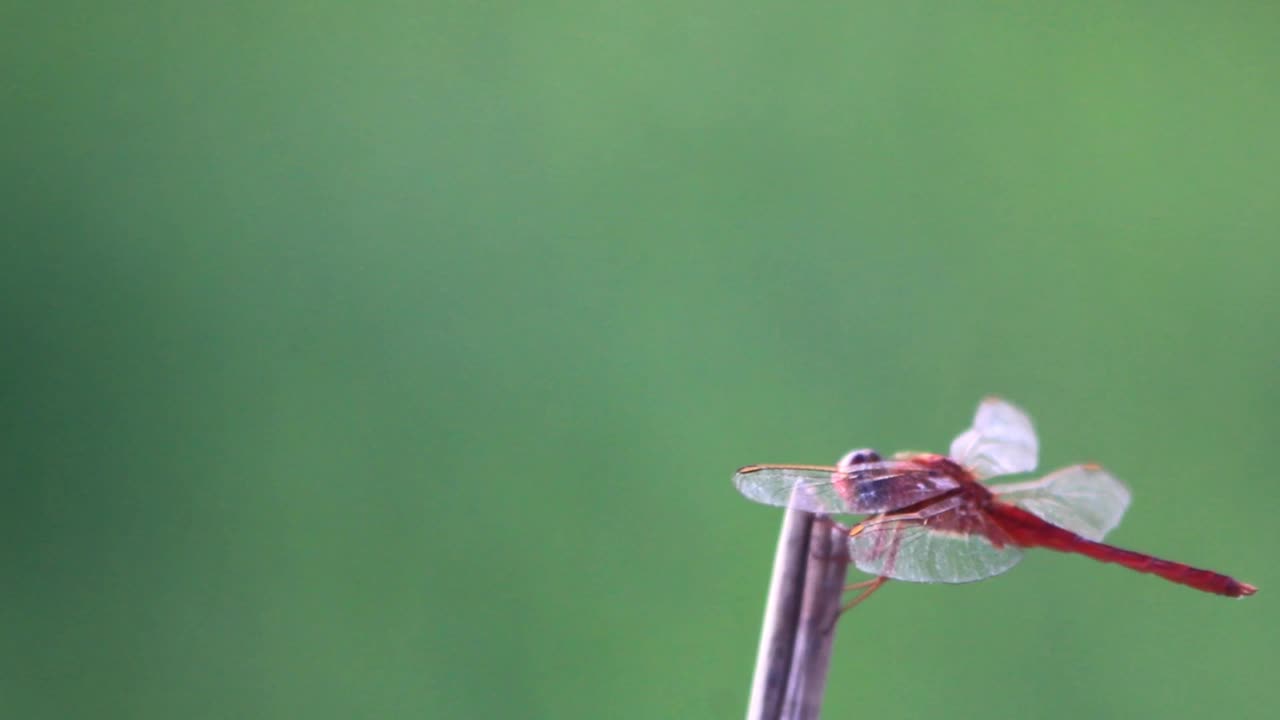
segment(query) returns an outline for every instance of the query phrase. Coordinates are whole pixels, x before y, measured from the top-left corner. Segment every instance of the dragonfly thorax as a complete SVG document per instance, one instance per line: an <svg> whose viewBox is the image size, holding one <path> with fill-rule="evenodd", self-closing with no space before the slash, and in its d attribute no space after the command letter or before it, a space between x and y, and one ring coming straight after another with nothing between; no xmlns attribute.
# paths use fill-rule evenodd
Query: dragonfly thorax
<svg viewBox="0 0 1280 720"><path fill-rule="evenodd" d="M972 472L948 456L930 453L919 453L911 456L911 460L940 474L949 476L961 482L977 482Z"/></svg>

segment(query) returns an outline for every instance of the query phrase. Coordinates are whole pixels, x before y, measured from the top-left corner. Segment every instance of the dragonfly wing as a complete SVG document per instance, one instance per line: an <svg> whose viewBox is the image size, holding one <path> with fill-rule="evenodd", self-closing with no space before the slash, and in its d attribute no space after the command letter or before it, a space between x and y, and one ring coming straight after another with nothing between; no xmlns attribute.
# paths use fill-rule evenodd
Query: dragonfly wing
<svg viewBox="0 0 1280 720"><path fill-rule="evenodd" d="M984 579L1007 571L1021 559L1023 553L1003 532L986 521L984 515L976 514L968 504L955 503L926 518L918 515L888 516L862 524L849 539L852 562L863 572L910 582L941 583L966 583Z"/></svg>
<svg viewBox="0 0 1280 720"><path fill-rule="evenodd" d="M1099 541L1119 524L1130 502L1131 496L1126 486L1098 465L1077 465L1061 469L1035 481L989 487L999 500L1017 505L1047 521L1090 540Z"/></svg>
<svg viewBox="0 0 1280 720"><path fill-rule="evenodd" d="M760 503L825 514L838 514L849 513L849 504L845 497L843 476L833 467L779 466L749 466L740 469L733 477L735 487L747 498Z"/></svg>
<svg viewBox="0 0 1280 720"><path fill-rule="evenodd" d="M983 400L978 407L972 426L954 439L949 450L951 458L974 471L980 478L1034 471L1038 461L1038 439L1028 415L1018 407L999 398L990 397Z"/></svg>
<svg viewBox="0 0 1280 720"><path fill-rule="evenodd" d="M958 487L958 481L944 474L907 461L877 461L858 465L844 471L832 467L792 465L758 465L741 468L734 476L734 484L743 495L756 502L824 514L869 514L886 512L930 499Z"/></svg>

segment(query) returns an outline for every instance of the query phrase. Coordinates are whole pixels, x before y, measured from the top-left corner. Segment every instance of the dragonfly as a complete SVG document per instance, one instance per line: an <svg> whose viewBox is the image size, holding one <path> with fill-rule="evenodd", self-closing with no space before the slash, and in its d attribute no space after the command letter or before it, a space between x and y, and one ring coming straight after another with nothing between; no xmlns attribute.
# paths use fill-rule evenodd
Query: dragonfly
<svg viewBox="0 0 1280 720"><path fill-rule="evenodd" d="M855 606L890 579L923 583L969 583L1001 574L1016 566L1027 548L1045 548L1115 564L1205 592L1237 598L1254 594L1257 588L1229 576L1102 543L1103 538L1118 525L1132 498L1127 487L1098 464L1082 464L1066 467L1034 480L987 485L986 480L1035 471L1038 461L1038 439L1028 414L1001 398L989 397L980 402L971 425L953 440L948 455L917 452L899 453L885 460L871 449L849 451L834 467L809 465L753 465L740 468L734 476L735 487L750 500L830 516L867 516L847 530L850 562L874 579L848 587L863 592L844 607Z"/></svg>

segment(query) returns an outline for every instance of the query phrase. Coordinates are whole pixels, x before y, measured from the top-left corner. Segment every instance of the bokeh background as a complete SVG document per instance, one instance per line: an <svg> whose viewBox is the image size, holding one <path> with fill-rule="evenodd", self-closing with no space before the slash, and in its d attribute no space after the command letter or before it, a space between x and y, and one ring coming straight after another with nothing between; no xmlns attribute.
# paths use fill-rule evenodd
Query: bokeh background
<svg viewBox="0 0 1280 720"><path fill-rule="evenodd" d="M0 179L3 352L0 356L0 716L19 718L582 718L739 717L744 710L780 511L743 501L728 479L748 462L830 462L852 447L944 449L984 393L1002 393L1030 409L1042 434L1044 466L1100 460L1131 485L1136 499L1115 542L1234 574L1262 591L1236 602L1078 558L1035 552L1007 576L964 587L893 584L841 623L826 706L827 717L1268 718L1280 709L1276 436L1280 426L1278 10L1266 3L938 3L570 2L14 3L0 10Z"/></svg>

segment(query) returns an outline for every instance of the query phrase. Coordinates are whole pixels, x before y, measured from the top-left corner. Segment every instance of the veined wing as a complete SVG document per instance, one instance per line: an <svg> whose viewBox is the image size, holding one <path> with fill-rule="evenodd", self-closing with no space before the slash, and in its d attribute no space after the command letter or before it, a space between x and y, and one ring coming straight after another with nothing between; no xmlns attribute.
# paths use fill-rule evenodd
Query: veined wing
<svg viewBox="0 0 1280 720"><path fill-rule="evenodd" d="M1038 480L1022 483L988 486L999 500L1017 505L1047 521L1090 540L1099 541L1118 525L1131 500L1129 489L1099 465L1088 464L1072 466L1058 470Z"/></svg>
<svg viewBox="0 0 1280 720"><path fill-rule="evenodd" d="M999 398L989 397L980 402L971 427L955 438L950 446L950 458L971 469L979 478L1034 471L1038 461L1038 440L1030 419L1021 409Z"/></svg>
<svg viewBox="0 0 1280 720"><path fill-rule="evenodd" d="M959 482L947 475L908 461L893 460L863 463L842 471L834 467L798 465L757 465L740 468L734 477L734 484L743 495L756 502L824 514L875 514L903 508L940 495L959 486Z"/></svg>
<svg viewBox="0 0 1280 720"><path fill-rule="evenodd" d="M918 513L878 518L859 525L849 541L852 562L863 572L910 582L941 583L968 583L1004 573L1018 563L1024 553L1005 533L972 508L964 498L956 497L935 504Z"/></svg>

